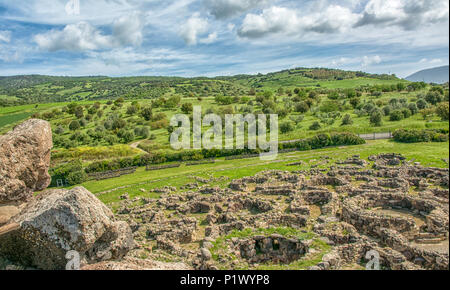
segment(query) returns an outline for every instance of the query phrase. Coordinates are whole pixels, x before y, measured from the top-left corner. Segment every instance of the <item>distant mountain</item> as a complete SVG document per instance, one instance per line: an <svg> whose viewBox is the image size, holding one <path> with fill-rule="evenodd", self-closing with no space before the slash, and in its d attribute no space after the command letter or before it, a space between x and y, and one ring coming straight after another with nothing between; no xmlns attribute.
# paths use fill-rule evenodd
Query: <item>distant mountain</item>
<svg viewBox="0 0 450 290"><path fill-rule="evenodd" d="M405 78L405 79L409 81L418 82L423 81L427 83L436 83L440 84L445 83L449 81L449 66L441 66L443 67L438 67L424 70L417 72Z"/></svg>

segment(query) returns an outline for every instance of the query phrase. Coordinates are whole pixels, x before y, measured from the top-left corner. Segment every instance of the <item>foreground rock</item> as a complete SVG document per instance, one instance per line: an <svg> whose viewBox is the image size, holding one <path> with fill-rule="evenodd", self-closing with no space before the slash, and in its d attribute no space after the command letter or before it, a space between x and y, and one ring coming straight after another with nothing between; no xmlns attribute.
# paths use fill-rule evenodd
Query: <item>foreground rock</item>
<svg viewBox="0 0 450 290"><path fill-rule="evenodd" d="M0 254L11 261L43 269L65 269L67 262L66 255L68 251L74 250L80 254L82 264L87 264L124 257L134 245L131 230L126 222L116 222L112 213L104 204L88 191L82 187L78 187L71 190L50 190L32 199L19 214L12 218L9 224L0 228Z"/></svg>
<svg viewBox="0 0 450 290"><path fill-rule="evenodd" d="M3 136L0 136L0 203L24 201L30 198L34 191L39 191L45 189L50 183L51 179L48 170L50 162L50 151L53 146L51 128L49 123L43 120L31 119L18 126L12 131Z"/></svg>

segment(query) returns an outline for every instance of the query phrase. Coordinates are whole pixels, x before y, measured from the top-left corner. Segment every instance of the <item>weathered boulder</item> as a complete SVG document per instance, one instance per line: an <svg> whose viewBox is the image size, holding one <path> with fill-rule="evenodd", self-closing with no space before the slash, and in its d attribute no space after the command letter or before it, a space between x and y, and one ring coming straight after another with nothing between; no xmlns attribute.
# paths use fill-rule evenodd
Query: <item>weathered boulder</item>
<svg viewBox="0 0 450 290"><path fill-rule="evenodd" d="M31 199L21 212L13 218L9 224L0 228L0 254L12 261L42 269L65 269L67 262L66 257L67 251L77 251L80 255L82 265L114 259L119 259L125 256L134 245L131 229L126 222L116 222L112 212L99 200L91 193L81 186L70 190L49 190Z"/></svg>
<svg viewBox="0 0 450 290"><path fill-rule="evenodd" d="M51 128L49 123L43 120L31 119L18 126L12 131L3 136L0 136L0 203L21 201L25 201L31 197L33 192L45 189L50 183L51 179L48 170L50 162L50 152L53 145Z"/></svg>

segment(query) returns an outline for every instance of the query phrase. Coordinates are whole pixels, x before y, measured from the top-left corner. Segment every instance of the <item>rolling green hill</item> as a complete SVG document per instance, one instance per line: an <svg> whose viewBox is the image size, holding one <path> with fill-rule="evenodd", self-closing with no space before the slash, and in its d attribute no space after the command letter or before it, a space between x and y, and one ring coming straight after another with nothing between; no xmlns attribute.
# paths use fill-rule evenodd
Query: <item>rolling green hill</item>
<svg viewBox="0 0 450 290"><path fill-rule="evenodd" d="M87 100L95 100L114 99L120 97L127 99L150 99L172 94L177 94L181 96L198 96L202 97L222 95L244 95L252 88L258 90L303 87L346 88L351 88L368 85L389 84L404 82L394 76L369 74L365 73L318 68L298 68L266 74L208 78L202 77L192 78L170 77L130 77L114 78L101 76L85 77L64 77L33 75L23 76L0 77L0 105L13 105L31 103L78 101Z"/></svg>

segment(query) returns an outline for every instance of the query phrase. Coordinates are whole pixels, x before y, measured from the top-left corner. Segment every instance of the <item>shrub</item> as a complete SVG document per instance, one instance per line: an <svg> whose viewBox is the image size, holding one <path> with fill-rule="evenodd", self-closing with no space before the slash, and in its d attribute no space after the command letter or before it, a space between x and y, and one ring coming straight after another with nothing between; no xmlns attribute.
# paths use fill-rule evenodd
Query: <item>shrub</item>
<svg viewBox="0 0 450 290"><path fill-rule="evenodd" d="M332 112L339 111L340 109L340 105L338 102L331 100L326 100L328 101L324 101L320 108L320 111L323 112L327 113Z"/></svg>
<svg viewBox="0 0 450 290"><path fill-rule="evenodd" d="M405 115L404 114L401 110L395 110L391 112L390 117L390 121L399 121L403 119L404 119Z"/></svg>
<svg viewBox="0 0 450 290"><path fill-rule="evenodd" d="M391 112L391 106L384 106L382 110L384 115L387 116L389 116Z"/></svg>
<svg viewBox="0 0 450 290"><path fill-rule="evenodd" d="M419 99L416 103L416 104L418 108L419 109L421 110L426 108L427 106L427 102L423 99Z"/></svg>
<svg viewBox="0 0 450 290"><path fill-rule="evenodd" d="M64 133L65 132L64 128L60 125L55 129L55 133L60 135Z"/></svg>
<svg viewBox="0 0 450 290"><path fill-rule="evenodd" d="M193 112L193 104L191 103L184 103L181 108L181 111L185 114L189 114Z"/></svg>
<svg viewBox="0 0 450 290"><path fill-rule="evenodd" d="M83 183L87 180L87 176L83 168L81 161L77 160L60 166L49 171L52 177L53 185L56 185L56 180L60 179L65 180L71 185L75 185Z"/></svg>
<svg viewBox="0 0 450 290"><path fill-rule="evenodd" d="M431 104L434 105L442 101L442 97L438 92L434 91L429 91L431 92L428 92L425 98L426 101Z"/></svg>
<svg viewBox="0 0 450 290"><path fill-rule="evenodd" d="M134 105L130 105L127 109L127 114L129 115L133 115L137 113L138 111L138 107Z"/></svg>
<svg viewBox="0 0 450 290"><path fill-rule="evenodd" d="M87 174L82 170L78 171L72 172L68 174L66 179L67 179L68 184L73 185L81 184L87 180Z"/></svg>
<svg viewBox="0 0 450 290"><path fill-rule="evenodd" d="M153 114L152 121L158 121L160 120L167 119L167 115L165 113L159 112L161 113L158 113L154 115Z"/></svg>
<svg viewBox="0 0 450 290"><path fill-rule="evenodd" d="M111 129L115 130L117 129L121 129L125 127L127 123L124 119L116 118L116 119L112 121L111 128Z"/></svg>
<svg viewBox="0 0 450 290"><path fill-rule="evenodd" d="M412 115L414 115L418 113L418 108L416 104L417 103L410 103L408 106L408 108L411 112Z"/></svg>
<svg viewBox="0 0 450 290"><path fill-rule="evenodd" d="M448 121L449 119L449 104L448 102L444 102L437 105L436 110L436 114L444 121Z"/></svg>
<svg viewBox="0 0 450 290"><path fill-rule="evenodd" d="M286 108L282 108L277 110L276 111L276 112L280 119L282 119L286 118L289 113L289 110Z"/></svg>
<svg viewBox="0 0 450 290"><path fill-rule="evenodd" d="M354 109L355 108L360 104L360 99L355 97L355 98L350 99L350 103Z"/></svg>
<svg viewBox="0 0 450 290"><path fill-rule="evenodd" d="M420 110L420 114L421 114L424 120L427 120L432 117L435 113L435 109L433 108L428 108Z"/></svg>
<svg viewBox="0 0 450 290"><path fill-rule="evenodd" d="M382 115L380 110L374 110L371 115L370 118L370 124L374 126L381 126L382 124Z"/></svg>
<svg viewBox="0 0 450 290"><path fill-rule="evenodd" d="M350 125L354 124L353 123L353 121L350 115L348 114L347 114L343 117L342 121L341 126Z"/></svg>
<svg viewBox="0 0 450 290"><path fill-rule="evenodd" d="M229 105L233 103L233 98L229 96L216 96L215 98L215 102L221 105Z"/></svg>
<svg viewBox="0 0 450 290"><path fill-rule="evenodd" d="M315 131L321 129L321 126L319 122L317 121L315 121L309 128L310 130L314 130Z"/></svg>
<svg viewBox="0 0 450 290"><path fill-rule="evenodd" d="M141 115L146 121L150 121L151 120L153 115L152 108L150 107L146 107L141 110Z"/></svg>
<svg viewBox="0 0 450 290"><path fill-rule="evenodd" d="M283 149L295 148L301 151L322 148L328 146L333 146L356 145L365 144L365 140L354 134L346 132L340 133L332 133L331 135L325 134L320 134L314 137L308 139L302 140L295 142L283 144Z"/></svg>
<svg viewBox="0 0 450 290"><path fill-rule="evenodd" d="M293 115L288 118L296 124L294 125L297 125L303 121L304 119L304 115Z"/></svg>
<svg viewBox="0 0 450 290"><path fill-rule="evenodd" d="M288 121L289 122L283 122L280 126L280 130L282 134L289 133L287 132L292 132L295 128L293 123Z"/></svg>
<svg viewBox="0 0 450 290"><path fill-rule="evenodd" d="M69 129L73 131L75 131L81 128L80 123L76 120L75 120L71 122L69 126Z"/></svg>
<svg viewBox="0 0 450 290"><path fill-rule="evenodd" d="M305 113L309 111L309 107L307 103L303 101L298 103L295 106L295 108L296 112L303 113Z"/></svg>
<svg viewBox="0 0 450 290"><path fill-rule="evenodd" d="M152 130L163 129L168 127L169 126L169 122L165 119L161 119L163 120L156 121L151 123L150 125Z"/></svg>
<svg viewBox="0 0 450 290"><path fill-rule="evenodd" d="M411 112L408 108L404 108L403 110L402 108L402 113L405 119L410 117L411 116Z"/></svg>
<svg viewBox="0 0 450 290"><path fill-rule="evenodd" d="M405 143L431 142L444 142L448 141L448 130L447 132L436 130L411 130L399 129L394 132L393 135L395 141Z"/></svg>

